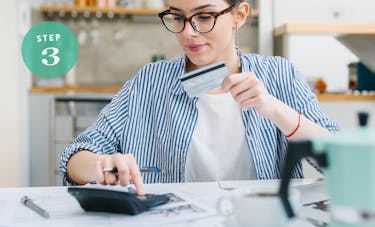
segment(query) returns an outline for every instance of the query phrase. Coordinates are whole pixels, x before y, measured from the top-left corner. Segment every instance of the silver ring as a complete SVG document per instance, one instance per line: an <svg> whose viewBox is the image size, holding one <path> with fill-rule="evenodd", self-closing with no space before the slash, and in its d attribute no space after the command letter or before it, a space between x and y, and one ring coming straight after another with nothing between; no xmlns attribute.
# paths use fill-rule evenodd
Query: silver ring
<svg viewBox="0 0 375 227"><path fill-rule="evenodd" d="M116 167L106 167L108 168L103 168L102 171L105 172L115 172L117 170Z"/></svg>

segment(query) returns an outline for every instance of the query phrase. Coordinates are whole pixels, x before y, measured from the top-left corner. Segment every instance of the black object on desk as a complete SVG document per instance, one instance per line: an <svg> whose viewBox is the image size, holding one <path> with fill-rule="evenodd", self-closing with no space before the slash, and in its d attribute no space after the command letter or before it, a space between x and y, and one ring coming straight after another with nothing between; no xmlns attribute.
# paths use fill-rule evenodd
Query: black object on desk
<svg viewBox="0 0 375 227"><path fill-rule="evenodd" d="M169 197L167 195L163 195L147 194L143 196L139 196L134 193L129 192L95 188L81 187L68 187L68 192L75 197L78 201L81 207L86 211L106 212L127 214L134 215L141 213L153 207L161 205L166 203L169 201Z"/></svg>

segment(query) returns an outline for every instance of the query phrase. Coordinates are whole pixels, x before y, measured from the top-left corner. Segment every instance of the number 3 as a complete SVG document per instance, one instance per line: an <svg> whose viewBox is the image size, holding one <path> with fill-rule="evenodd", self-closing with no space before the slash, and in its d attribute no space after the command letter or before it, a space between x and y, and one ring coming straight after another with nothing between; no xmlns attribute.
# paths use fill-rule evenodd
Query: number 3
<svg viewBox="0 0 375 227"><path fill-rule="evenodd" d="M43 55L47 55L48 50L52 50L52 54L51 54L47 56L53 58L53 62L50 64L49 64L47 59L42 59L42 63L47 66L53 66L59 63L60 59L57 55L59 53L59 49L58 49L54 47L50 47L45 49L40 53Z"/></svg>

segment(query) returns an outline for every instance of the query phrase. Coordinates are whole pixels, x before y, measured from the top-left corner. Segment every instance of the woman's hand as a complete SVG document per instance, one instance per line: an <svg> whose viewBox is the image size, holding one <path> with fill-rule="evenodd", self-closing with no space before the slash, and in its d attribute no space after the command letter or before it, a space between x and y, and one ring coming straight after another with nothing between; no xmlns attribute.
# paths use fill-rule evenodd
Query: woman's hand
<svg viewBox="0 0 375 227"><path fill-rule="evenodd" d="M269 94L261 83L258 79L254 74L250 72L240 73L233 74L224 79L222 86L225 92L229 92L230 91L234 99L240 104L243 109L248 110L253 107L255 108L258 113L263 117L269 118L273 114L275 105L275 98Z"/></svg>
<svg viewBox="0 0 375 227"><path fill-rule="evenodd" d="M119 183L123 186L127 186L130 182L134 182L136 189L138 195L144 195L144 187L142 177L139 169L134 158L131 154L125 154L117 153L113 155L100 155L97 161L96 166L96 174L97 182L101 184L108 184L113 185ZM116 167L117 169L117 173L107 172L103 172L103 169L110 169Z"/></svg>

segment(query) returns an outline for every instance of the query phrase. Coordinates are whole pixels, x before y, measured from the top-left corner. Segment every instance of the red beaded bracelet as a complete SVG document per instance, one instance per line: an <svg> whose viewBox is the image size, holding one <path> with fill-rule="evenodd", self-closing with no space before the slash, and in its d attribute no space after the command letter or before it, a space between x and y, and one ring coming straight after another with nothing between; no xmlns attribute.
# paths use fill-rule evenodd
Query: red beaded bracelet
<svg viewBox="0 0 375 227"><path fill-rule="evenodd" d="M296 127L290 134L286 135L287 138L289 138L293 136L298 130L300 128L300 124L301 116L300 112L298 112L298 123Z"/></svg>

